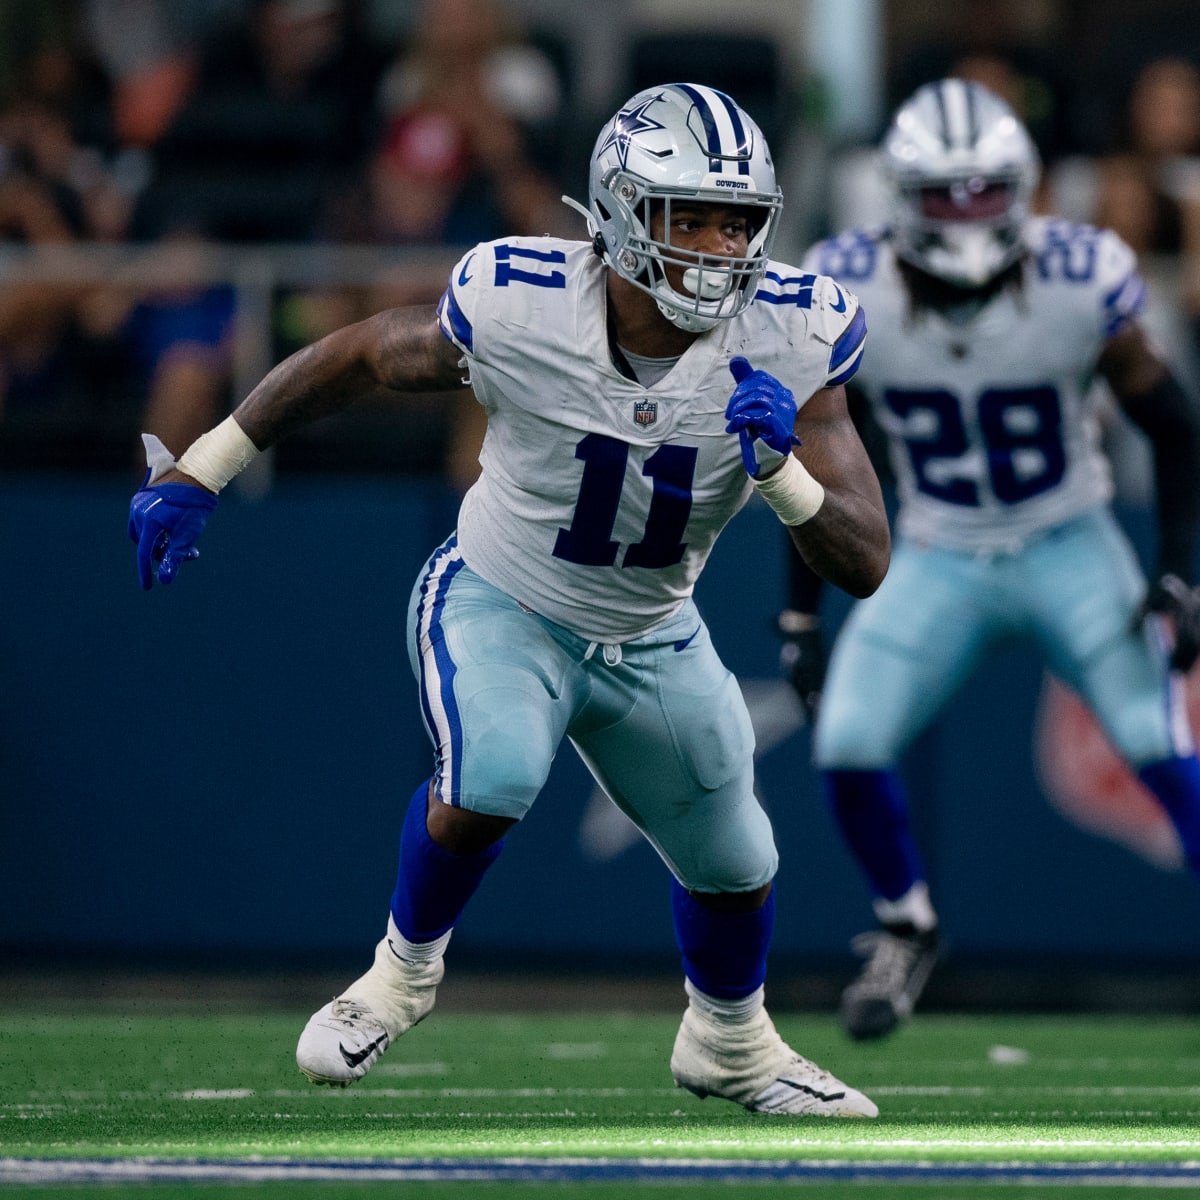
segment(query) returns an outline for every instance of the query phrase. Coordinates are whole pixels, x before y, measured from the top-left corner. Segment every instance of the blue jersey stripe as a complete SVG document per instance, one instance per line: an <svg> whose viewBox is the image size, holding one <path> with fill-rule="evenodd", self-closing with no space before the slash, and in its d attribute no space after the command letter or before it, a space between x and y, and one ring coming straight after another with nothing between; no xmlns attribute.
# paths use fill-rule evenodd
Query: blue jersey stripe
<svg viewBox="0 0 1200 1200"><path fill-rule="evenodd" d="M824 386L829 387L837 386L848 382L854 375L861 364L862 356L862 345L858 350L845 364L837 374L827 379Z"/></svg>
<svg viewBox="0 0 1200 1200"><path fill-rule="evenodd" d="M438 305L439 324L446 335L473 353L473 327L458 303L453 293L453 285L447 287Z"/></svg>
<svg viewBox="0 0 1200 1200"><path fill-rule="evenodd" d="M830 358L830 370L835 371L850 359L853 354L863 345L867 330L864 310L860 307L854 317L833 346Z"/></svg>
<svg viewBox="0 0 1200 1200"><path fill-rule="evenodd" d="M1146 289L1143 278L1135 268L1114 288L1104 297L1102 305L1105 316L1105 336L1111 336L1143 311L1146 300Z"/></svg>

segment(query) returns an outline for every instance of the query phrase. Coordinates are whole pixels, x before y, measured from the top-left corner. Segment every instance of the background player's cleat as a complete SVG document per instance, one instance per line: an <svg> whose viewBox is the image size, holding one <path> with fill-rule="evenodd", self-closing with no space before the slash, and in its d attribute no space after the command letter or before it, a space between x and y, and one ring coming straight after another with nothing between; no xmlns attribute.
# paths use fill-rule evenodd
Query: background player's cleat
<svg viewBox="0 0 1200 1200"><path fill-rule="evenodd" d="M428 1015L434 1005L437 987L445 972L442 958L426 963L412 963L396 958L384 937L377 946L374 965L338 997L311 1016L298 1041L296 1053L298 1068L313 1083L345 1087L364 1076L390 1043Z"/></svg>
<svg viewBox="0 0 1200 1200"><path fill-rule="evenodd" d="M867 1097L795 1052L782 1040L765 1010L760 1010L748 1022L725 1022L689 1006L685 1011L672 1053L671 1068L675 1083L702 1098L712 1095L739 1103L752 1112L839 1117L876 1117L879 1108Z"/></svg>
<svg viewBox="0 0 1200 1200"><path fill-rule="evenodd" d="M910 1015L923 990L938 957L938 930L918 932L911 925L885 927L857 935L851 944L855 952L866 960L858 976L842 993L839 1017L846 1032L856 1039L863 1040L885 1036Z"/></svg>

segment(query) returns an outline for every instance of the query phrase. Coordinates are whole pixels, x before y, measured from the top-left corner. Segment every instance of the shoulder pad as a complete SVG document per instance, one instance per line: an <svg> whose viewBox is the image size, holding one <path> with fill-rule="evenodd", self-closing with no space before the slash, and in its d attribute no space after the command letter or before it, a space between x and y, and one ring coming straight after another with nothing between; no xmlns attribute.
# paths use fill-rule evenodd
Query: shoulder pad
<svg viewBox="0 0 1200 1200"><path fill-rule="evenodd" d="M439 320L443 333L460 348L471 354L477 353L476 334L485 318L503 321L509 317L537 309L551 291L566 289L567 283L566 268L568 244L549 238L524 238L512 237L479 244L465 254L453 268L449 285L439 305Z"/></svg>
<svg viewBox="0 0 1200 1200"><path fill-rule="evenodd" d="M490 255L491 245L481 243L465 254L452 268L448 285L438 305L438 321L443 334L460 349L469 354L474 352L475 309L478 297L478 277L481 263Z"/></svg>
<svg viewBox="0 0 1200 1200"><path fill-rule="evenodd" d="M1035 219L1028 224L1027 235L1034 266L1041 282L1064 286L1077 294L1081 304L1087 305L1100 321L1104 333L1109 336L1138 316L1145 304L1145 289L1134 252L1114 231L1086 225L1078 225L1059 219Z"/></svg>
<svg viewBox="0 0 1200 1200"><path fill-rule="evenodd" d="M852 283L864 282L874 277L878 263L880 243L886 239L886 228L878 227L848 230L836 234L813 245L804 255L802 265L808 270Z"/></svg>
<svg viewBox="0 0 1200 1200"><path fill-rule="evenodd" d="M848 382L856 372L861 362L867 331L865 312L855 296L846 292L850 317L841 330L833 344L830 355L829 372L826 379L826 386L836 386Z"/></svg>

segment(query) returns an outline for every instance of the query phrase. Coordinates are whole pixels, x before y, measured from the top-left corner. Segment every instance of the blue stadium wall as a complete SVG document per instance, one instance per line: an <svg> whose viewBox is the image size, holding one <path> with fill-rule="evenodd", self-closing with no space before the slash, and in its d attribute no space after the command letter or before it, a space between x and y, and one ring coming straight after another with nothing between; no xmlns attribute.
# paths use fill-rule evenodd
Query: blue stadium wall
<svg viewBox="0 0 1200 1200"><path fill-rule="evenodd" d="M284 477L266 502L227 496L203 540L203 558L169 589L140 592L124 528L129 490L126 479L17 475L0 480L2 690L0 729L0 948L178 956L202 963L240 954L359 960L385 922L402 810L431 765L404 644L403 620L410 583L425 557L453 526L454 499L440 486L419 482ZM1093 954L1109 960L1195 961L1200 942L1197 895L1186 874L1157 870L1126 850L1071 826L1046 803L1034 775L1030 727L1042 671L1032 653L1015 648L991 661L914 751L906 768L918 795L917 820L947 932L957 954L979 960ZM782 853L776 955L794 961L834 961L870 919L867 893L834 835L810 761L810 742L777 675L772 619L783 590L782 532L769 511L752 506L728 530L697 595L720 649L755 700L760 736L759 783ZM666 871L644 843L622 846L619 823L602 822L614 840L604 855L582 840L593 784L565 745L545 792L492 871L456 934L456 954L559 955L561 964L613 961L674 964ZM834 597L828 619L838 622L846 602ZM1135 514L1134 529L1143 541L1150 522Z"/></svg>

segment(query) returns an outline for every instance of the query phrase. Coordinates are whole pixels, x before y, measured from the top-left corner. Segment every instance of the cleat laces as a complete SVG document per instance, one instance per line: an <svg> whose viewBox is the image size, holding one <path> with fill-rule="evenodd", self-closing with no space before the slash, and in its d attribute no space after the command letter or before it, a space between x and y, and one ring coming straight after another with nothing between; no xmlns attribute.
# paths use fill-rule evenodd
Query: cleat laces
<svg viewBox="0 0 1200 1200"><path fill-rule="evenodd" d="M856 991L893 998L905 994L914 966L925 951L915 940L896 936L883 930L874 930L855 935L851 944L854 952L867 960L860 976L854 985Z"/></svg>

